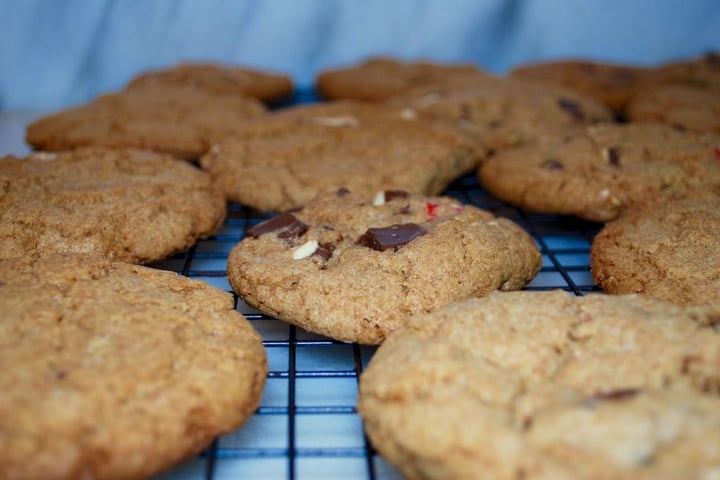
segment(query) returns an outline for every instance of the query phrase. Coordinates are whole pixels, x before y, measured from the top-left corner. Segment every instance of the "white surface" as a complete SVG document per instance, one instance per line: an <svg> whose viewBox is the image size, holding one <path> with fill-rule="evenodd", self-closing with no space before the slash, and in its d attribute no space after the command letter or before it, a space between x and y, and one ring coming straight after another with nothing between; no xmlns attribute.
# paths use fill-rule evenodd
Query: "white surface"
<svg viewBox="0 0 720 480"><path fill-rule="evenodd" d="M24 141L26 126L34 120L43 114L39 111L16 111L0 112L0 156L11 154L18 156L23 156L30 152L30 148Z"/></svg>

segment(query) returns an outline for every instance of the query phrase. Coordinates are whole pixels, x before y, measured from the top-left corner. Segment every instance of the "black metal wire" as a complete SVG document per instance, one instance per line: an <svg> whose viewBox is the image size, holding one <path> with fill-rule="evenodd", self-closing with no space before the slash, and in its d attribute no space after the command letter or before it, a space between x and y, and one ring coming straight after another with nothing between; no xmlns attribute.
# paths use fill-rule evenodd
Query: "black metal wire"
<svg viewBox="0 0 720 480"><path fill-rule="evenodd" d="M286 416L286 438L283 448L250 446L232 449L225 448L216 440L202 455L206 462L204 477L208 480L224 480L218 472L218 466L226 459L282 459L286 462L287 479L294 480L299 477L298 460L324 458L351 458L363 461L368 480L378 480L380 473L376 467L377 454L363 433L356 446L297 446L302 444L297 420L304 416L358 415L355 403L336 404L298 405L298 381L313 379L328 383L348 379L358 382L371 351L357 345L351 345L352 362L347 368L298 370L298 349L308 349L309 355L321 355L321 349L337 349L346 345L341 342L307 334L295 326L287 326L287 336L267 338L263 342L269 353L287 354L287 366L269 371L268 380L287 380L286 405L261 405L255 416ZM562 255L588 259L590 244L600 225L565 217L529 213L506 204L491 196L480 187L474 172L456 180L444 194L516 221L532 235L547 261L540 274L557 275L558 281L545 285L529 285L528 290L563 289L581 295L598 289L592 282L580 283L573 279L573 274L589 275L589 261L579 261L572 265L564 265ZM186 276L204 278L222 282L227 275L225 262L231 247L242 239L247 228L270 216L233 203L228 205L228 217L221 231L214 236L201 240L186 251L173 257L175 270ZM277 325L279 321L260 313L249 313L245 316L258 325ZM559 247L551 240L555 237L572 237L578 239L577 245ZM223 268L207 268L207 261L212 263ZM301 97L304 104L311 96Z"/></svg>

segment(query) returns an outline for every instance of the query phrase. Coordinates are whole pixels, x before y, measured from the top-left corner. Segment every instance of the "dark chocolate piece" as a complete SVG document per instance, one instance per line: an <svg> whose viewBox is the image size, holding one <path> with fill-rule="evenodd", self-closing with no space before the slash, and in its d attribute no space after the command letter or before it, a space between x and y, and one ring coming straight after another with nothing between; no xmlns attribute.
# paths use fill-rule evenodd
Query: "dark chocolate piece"
<svg viewBox="0 0 720 480"><path fill-rule="evenodd" d="M396 198L407 198L408 196L408 192L401 190L385 190L384 192L385 198L385 202L390 201Z"/></svg>
<svg viewBox="0 0 720 480"><path fill-rule="evenodd" d="M584 120L584 115L578 103L572 100L565 98L561 98L557 101L558 106L570 114L574 120L579 121Z"/></svg>
<svg viewBox="0 0 720 480"><path fill-rule="evenodd" d="M388 227L380 228L369 228L359 239L357 243L363 246L379 251L384 251L392 248L395 251L412 240L426 233L426 231L415 223L408 223L404 224L396 224Z"/></svg>
<svg viewBox="0 0 720 480"><path fill-rule="evenodd" d="M563 163L556 159L552 158L546 158L540 165L541 168L549 170L560 170L564 169L564 167Z"/></svg>
<svg viewBox="0 0 720 480"><path fill-rule="evenodd" d="M321 243L312 255L317 255L326 261L330 259L336 246L336 243Z"/></svg>
<svg viewBox="0 0 720 480"><path fill-rule="evenodd" d="M338 189L336 193L338 197L343 197L351 192L350 191L350 190L344 187L343 187L339 189Z"/></svg>
<svg viewBox="0 0 720 480"><path fill-rule="evenodd" d="M593 407L598 401L622 401L630 399L640 393L640 389L629 388L624 389L620 389L603 392L599 392L592 396L585 399L584 404L589 407Z"/></svg>
<svg viewBox="0 0 720 480"><path fill-rule="evenodd" d="M277 236L284 239L294 238L302 236L308 229L308 226L296 218L292 213L287 212L276 216L257 225L247 230L247 235L253 238L257 238L264 234L276 231L281 231Z"/></svg>
<svg viewBox="0 0 720 480"><path fill-rule="evenodd" d="M609 164L616 167L620 166L620 151L619 147L611 147L607 149L607 156Z"/></svg>

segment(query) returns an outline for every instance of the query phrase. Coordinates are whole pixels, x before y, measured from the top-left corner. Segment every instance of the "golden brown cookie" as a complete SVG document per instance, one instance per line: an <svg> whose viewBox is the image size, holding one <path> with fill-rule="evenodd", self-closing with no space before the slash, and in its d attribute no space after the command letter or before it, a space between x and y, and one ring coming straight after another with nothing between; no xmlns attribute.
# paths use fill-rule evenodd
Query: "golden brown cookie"
<svg viewBox="0 0 720 480"><path fill-rule="evenodd" d="M224 191L228 199L265 211L284 210L301 206L323 191L334 191L343 186L358 194L371 195L382 189L401 189L413 193L434 195L439 193L453 180L474 168L485 151L470 137L452 126L421 119L413 112L387 106L354 102L332 102L288 108L252 122L247 122L201 159L201 165Z"/></svg>
<svg viewBox="0 0 720 480"><path fill-rule="evenodd" d="M327 99L349 99L363 101L383 101L394 96L402 94L415 87L442 86L458 81L482 81L492 76L476 66L468 64L437 63L424 61L408 62L386 57L374 57L356 65L322 71L317 77L316 85L319 95Z"/></svg>
<svg viewBox="0 0 720 480"><path fill-rule="evenodd" d="M571 89L511 78L495 78L472 84L457 84L449 88L418 88L388 101L392 105L413 111L424 117L450 122L471 135L480 143L492 150L497 151L529 143L550 135L555 135L590 124L613 120L612 112L608 108L589 97L580 94Z"/></svg>
<svg viewBox="0 0 720 480"><path fill-rule="evenodd" d="M243 67L206 63L184 63L166 68L144 72L131 80L125 89L129 90L150 85L158 86L181 86L189 90L201 90L209 93L224 94L236 94L256 98L263 101L270 102L280 100L291 95L293 91L293 84L289 76Z"/></svg>
<svg viewBox="0 0 720 480"><path fill-rule="evenodd" d="M84 105L41 118L28 126L25 140L36 149L47 150L63 150L86 146L99 146L117 148L138 148L168 153L187 160L194 160L233 130L236 125L248 119L264 115L265 109L258 100L234 95L217 94L199 90L189 90L181 86L153 85L122 92L103 95Z"/></svg>
<svg viewBox="0 0 720 480"><path fill-rule="evenodd" d="M639 89L630 103L627 110L627 119L632 122L647 121L658 122L689 130L720 133L720 88L711 88L690 84L677 83L648 85Z"/></svg>
<svg viewBox="0 0 720 480"><path fill-rule="evenodd" d="M675 200L695 195L698 191L720 189L720 136L714 134L682 131L662 124L600 124L553 138L546 138L544 142L498 153L482 165L478 173L482 185L489 191L503 200L529 210L546 213L574 215L593 221L606 221L614 219L626 208L653 202Z"/></svg>
<svg viewBox="0 0 720 480"><path fill-rule="evenodd" d="M450 198L415 196L403 191L380 191L373 197L342 189L321 196L301 209L281 214L248 230L245 238L231 252L228 261L228 278L233 288L247 303L263 312L302 327L307 330L340 340L369 344L380 344L389 333L403 324L411 314L432 311L452 301L485 294L496 289L509 290L521 288L535 276L541 265L540 254L531 237L515 223Z"/></svg>
<svg viewBox="0 0 720 480"><path fill-rule="evenodd" d="M594 240L591 249L591 265L594 279L606 292L615 294L642 293L680 304L703 304L720 301L720 191L712 198L658 203L647 207L626 212L618 219L605 225Z"/></svg>
<svg viewBox="0 0 720 480"><path fill-rule="evenodd" d="M268 370L265 352L260 338L248 321L234 309L233 296L202 283L172 273L124 263L67 256L57 256L40 260L25 258L0 261L0 398L0 477L4 479L124 479L149 477L202 450L219 434L227 433L241 425L257 408Z"/></svg>
<svg viewBox="0 0 720 480"><path fill-rule="evenodd" d="M201 236L213 233L224 221L226 209L224 197L211 183L208 175L193 166L170 156L140 150L116 150L87 148L70 152L36 153L26 158L0 157L0 183L2 190L0 202L0 258L24 256L45 256L58 253L80 253L136 263L144 263L158 260L189 247Z"/></svg>
<svg viewBox="0 0 720 480"><path fill-rule="evenodd" d="M604 62L575 59L561 60L546 61L517 66L508 73L511 77L542 82L552 85L559 85L571 88L600 102L619 114L623 113L625 106L633 95L637 86L652 69Z"/></svg>
<svg viewBox="0 0 720 480"><path fill-rule="evenodd" d="M720 321L719 308L687 309L647 297L595 295L573 297L565 292L524 292L496 292L482 298L453 303L433 313L413 316L404 327L395 331L378 349L360 379L358 407L371 443L409 479L460 479L473 478L516 479L711 479L720 464L720 331L703 325Z"/></svg>

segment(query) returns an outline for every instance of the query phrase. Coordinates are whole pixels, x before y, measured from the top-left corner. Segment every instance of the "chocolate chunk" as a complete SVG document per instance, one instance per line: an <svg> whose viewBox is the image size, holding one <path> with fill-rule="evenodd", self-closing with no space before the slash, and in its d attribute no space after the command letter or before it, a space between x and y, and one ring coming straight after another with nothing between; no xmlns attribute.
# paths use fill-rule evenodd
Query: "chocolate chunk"
<svg viewBox="0 0 720 480"><path fill-rule="evenodd" d="M359 239L357 243L378 251L384 251L392 248L395 251L412 240L426 233L427 232L415 223L408 223L406 224L396 224L388 227L380 228L369 228Z"/></svg>
<svg viewBox="0 0 720 480"><path fill-rule="evenodd" d="M257 238L261 235L275 231L280 231L277 237L288 239L302 236L308 230L308 226L296 218L292 213L287 212L276 216L257 225L247 230L247 235L253 238Z"/></svg>
<svg viewBox="0 0 720 480"><path fill-rule="evenodd" d="M564 169L564 166L562 162L556 159L552 158L546 158L540 165L541 168L549 170L560 170Z"/></svg>
<svg viewBox="0 0 720 480"><path fill-rule="evenodd" d="M338 189L336 193L338 197L343 197L351 192L351 191L344 187L341 187L343 188Z"/></svg>
<svg viewBox="0 0 720 480"><path fill-rule="evenodd" d="M386 190L384 191L385 201L387 202L392 200L396 198L407 198L408 196L408 192L401 190Z"/></svg>
<svg viewBox="0 0 720 480"><path fill-rule="evenodd" d="M594 406L597 401L623 401L631 398L640 393L640 389L628 388L626 389L620 389L603 392L599 392L592 396L587 398L584 402L585 405L590 407Z"/></svg>
<svg viewBox="0 0 720 480"><path fill-rule="evenodd" d="M557 101L558 106L570 114L574 120L579 121L584 120L584 115L578 103L572 100L565 98L561 98Z"/></svg>
<svg viewBox="0 0 720 480"><path fill-rule="evenodd" d="M610 165L618 167L620 164L620 151L619 147L611 147L606 150L607 154L607 158Z"/></svg>
<svg viewBox="0 0 720 480"><path fill-rule="evenodd" d="M336 246L336 243L320 243L315 251L312 255L318 255L326 261L330 259Z"/></svg>
<svg viewBox="0 0 720 480"><path fill-rule="evenodd" d="M708 52L703 59L704 63L713 69L720 69L720 54L713 52Z"/></svg>

